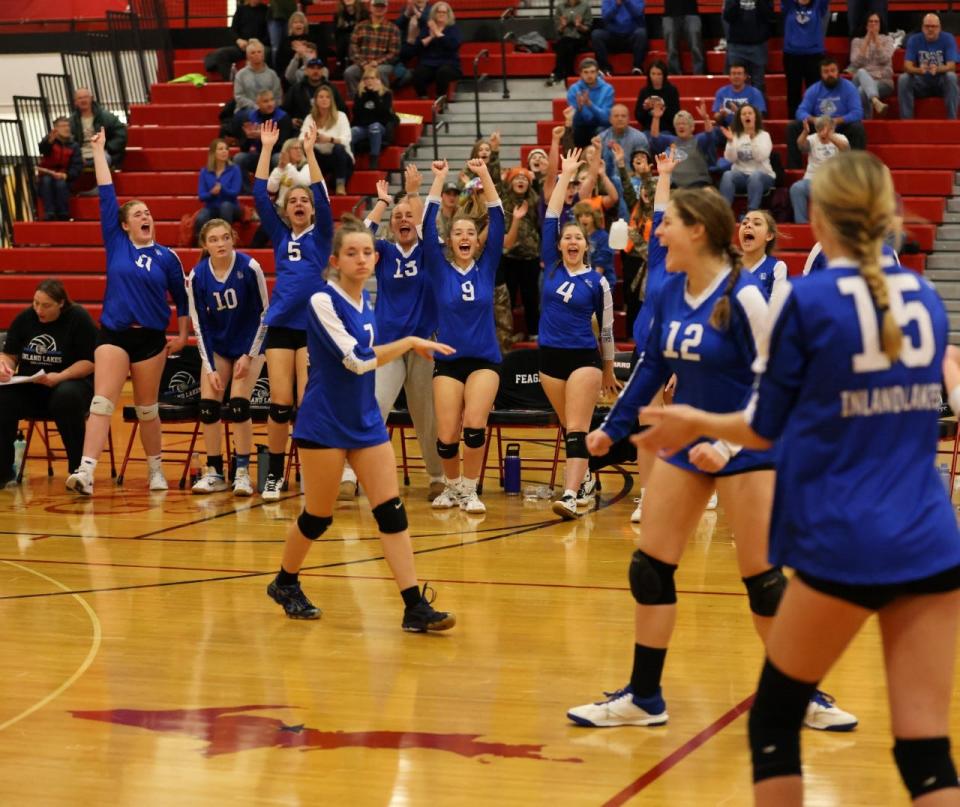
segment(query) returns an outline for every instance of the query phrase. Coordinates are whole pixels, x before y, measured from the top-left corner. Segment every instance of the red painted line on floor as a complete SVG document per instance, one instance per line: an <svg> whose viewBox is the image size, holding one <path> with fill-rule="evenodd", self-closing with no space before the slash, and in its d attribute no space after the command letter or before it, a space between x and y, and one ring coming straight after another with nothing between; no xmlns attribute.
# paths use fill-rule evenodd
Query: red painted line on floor
<svg viewBox="0 0 960 807"><path fill-rule="evenodd" d="M617 807L625 803L665 774L743 714L749 711L755 696L751 694L673 752L648 770L604 803L603 807Z"/></svg>

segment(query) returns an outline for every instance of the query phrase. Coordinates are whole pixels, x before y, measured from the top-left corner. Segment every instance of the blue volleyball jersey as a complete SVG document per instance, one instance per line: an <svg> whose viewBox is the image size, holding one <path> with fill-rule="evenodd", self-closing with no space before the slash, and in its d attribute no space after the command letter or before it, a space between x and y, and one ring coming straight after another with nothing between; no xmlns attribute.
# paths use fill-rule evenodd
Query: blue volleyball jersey
<svg viewBox="0 0 960 807"><path fill-rule="evenodd" d="M787 279L787 268L785 263L771 255L765 255L765 257L755 265L751 267L743 267L757 279L768 301L771 296L775 283Z"/></svg>
<svg viewBox="0 0 960 807"><path fill-rule="evenodd" d="M642 351L647 339L652 322L654 304L657 292L666 274L665 262L667 250L662 245L656 235L656 231L661 224L665 210L665 206L655 208L652 219L652 223L648 245L646 290L643 304L635 320L632 334L638 354Z"/></svg>
<svg viewBox="0 0 960 807"><path fill-rule="evenodd" d="M652 325L641 357L615 404L600 428L615 441L627 436L636 420L638 409L651 401L658 390L674 374L678 375L674 402L713 412L723 413L741 410L749 397L754 377L752 365L765 341L768 307L758 282L747 272L741 271L730 298L731 312L728 328L720 331L708 323L716 301L723 296L729 272L724 272L695 299L686 290L686 273L667 273L660 286L654 305ZM741 451L731 446L734 455L718 476L773 464L771 452ZM669 459L671 463L689 470L698 470L688 461L686 448ZM706 439L700 438L689 447Z"/></svg>
<svg viewBox="0 0 960 807"><path fill-rule="evenodd" d="M178 316L188 316L188 304L182 265L178 256L168 248L154 243L144 247L137 248L119 222L119 207L114 187L110 184L98 186L101 230L106 252L107 278L100 323L109 330L120 331L135 325L166 332L170 319L170 308L167 298L168 292L174 303Z"/></svg>
<svg viewBox="0 0 960 807"><path fill-rule="evenodd" d="M267 180L254 179L254 201L263 226L274 247L276 281L271 298L266 321L268 325L303 330L307 328L307 301L325 286L323 275L331 254L334 228L331 208L324 182L313 183L311 187L314 199L315 223L298 236L294 236L291 230L281 219L267 193Z"/></svg>
<svg viewBox="0 0 960 807"><path fill-rule="evenodd" d="M778 469L770 539L771 559L818 577L851 584L890 584L923 578L960 564L960 538L955 515L935 467L943 357L950 325L942 302L931 285L912 271L886 267L891 311L905 333L900 359L892 365L880 349L879 318L865 282L851 261L834 261L828 270L783 285L772 300L769 352L747 415L754 431L771 441L779 438Z"/></svg>
<svg viewBox="0 0 960 807"><path fill-rule="evenodd" d="M804 275L814 272L820 271L826 268L828 263L827 256L823 254L820 242L815 242L808 255L803 271ZM882 258L884 266L895 265L900 266L899 256L891 245L885 243L882 247Z"/></svg>
<svg viewBox="0 0 960 807"><path fill-rule="evenodd" d="M332 280L307 302L307 339L310 365L304 399L299 407L293 434L295 438L305 439L333 448L355 449L381 444L388 440L386 428L375 398L375 373L377 358L373 348L376 338L375 316L369 295L365 290L359 303L350 297Z"/></svg>
<svg viewBox="0 0 960 807"><path fill-rule="evenodd" d="M188 276L187 281L191 317L201 359L205 372L215 371L214 354L230 359L235 359L243 355L257 356L261 354L266 329L265 316L268 309L268 294L262 269L256 260L241 252L234 252L231 265L223 281L218 280L212 269L209 256L202 259Z"/></svg>
<svg viewBox="0 0 960 807"><path fill-rule="evenodd" d="M412 335L424 338L431 338L437 328L437 311L431 288L423 268L423 248L421 239L406 253L397 243L384 239L377 239L375 243L378 259L375 269L377 284L377 294L375 310L378 337L382 345ZM375 235L377 226L368 220L367 224Z"/></svg>
<svg viewBox="0 0 960 807"><path fill-rule="evenodd" d="M501 203L488 206L489 217L486 243L480 257L466 269L461 270L446 259L436 225L436 217L440 202L437 197L428 197L423 223L424 267L429 276L438 313L438 340L455 348L456 353L450 356L435 354L435 361L449 361L461 358L474 358L496 363L502 361L494 323L493 300L496 273L503 248L504 228L504 215Z"/></svg>
<svg viewBox="0 0 960 807"><path fill-rule="evenodd" d="M558 241L560 234L559 219L556 214L548 212L542 226L541 253L544 268L539 335L539 345L552 348L587 349L597 348L597 340L592 328L592 319L595 314L600 328L602 355L605 360L613 360L615 349L613 335L613 304L609 284L601 273L588 266L574 273L564 266L558 248Z"/></svg>

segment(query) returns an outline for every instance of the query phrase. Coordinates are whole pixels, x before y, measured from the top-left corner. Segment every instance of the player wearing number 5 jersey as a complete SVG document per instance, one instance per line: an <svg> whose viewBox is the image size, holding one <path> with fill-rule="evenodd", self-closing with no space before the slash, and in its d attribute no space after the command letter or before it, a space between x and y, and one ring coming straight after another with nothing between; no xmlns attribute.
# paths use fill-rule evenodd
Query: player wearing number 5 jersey
<svg viewBox="0 0 960 807"><path fill-rule="evenodd" d="M539 340L540 381L566 432L565 491L553 505L553 511L567 520L578 517L577 505L589 505L596 484L588 470L587 434L601 388L614 395L619 385L614 376L613 303L609 286L603 275L584 263L588 253L587 237L576 220L559 226L560 214L568 185L576 174L580 163L580 150L573 150L563 160L561 173L550 198L542 228L541 255L544 268ZM592 325L594 317L599 326L602 355L598 348Z"/></svg>
<svg viewBox="0 0 960 807"><path fill-rule="evenodd" d="M140 425L140 436L148 462L148 487L152 490L167 490L167 483L161 467L161 446L162 436L158 404L159 385L167 354L180 351L186 343L189 324L186 293L181 262L173 251L154 242L154 223L148 207L140 200L132 200L119 207L105 153L105 136L102 128L91 140L99 195L101 226L107 258L107 281L95 359L94 395L87 424L81 463L66 480L67 489L86 495L92 495L95 468L108 436L111 418L128 373L132 378L135 409ZM168 343L166 337L171 315L167 294L175 302L178 319L178 335Z"/></svg>
<svg viewBox="0 0 960 807"><path fill-rule="evenodd" d="M950 324L942 302L927 281L881 259L881 241L894 224L893 182L889 171L875 156L857 150L832 158L813 178L811 224L829 262L825 270L776 288L771 303L772 332L755 393L746 410L723 415L683 406L643 415L656 425L641 438L651 448L672 451L704 433L763 450L779 439L779 465L770 539L771 559L796 569L773 624L749 726L756 804L798 807L803 802L799 730L809 696L873 612L878 612L897 768L915 804L960 804L956 769L950 756L950 704L960 606L960 542L955 515L935 469L940 384L944 373L954 409L960 408L960 366L950 357L943 361Z"/></svg>
<svg viewBox="0 0 960 807"><path fill-rule="evenodd" d="M236 469L233 492L238 496L252 496L253 488L249 473L249 459L252 446L252 426L250 412L250 397L264 364L263 345L266 328L264 320L268 307L268 296L263 273L257 261L233 249L233 232L229 223L222 219L211 219L200 230L199 241L206 255L191 272L187 280L190 309L202 364L199 411L207 454L206 471L192 488L194 494L219 492L227 489L221 452L221 417L234 424ZM224 409L222 402L227 383L230 387L230 396Z"/></svg>
<svg viewBox="0 0 960 807"><path fill-rule="evenodd" d="M276 279L266 320L268 327L265 346L271 400L268 423L269 473L262 494L265 501L278 500L282 484L289 424L293 416L296 389L296 400L302 400L307 377L308 354L306 344L307 300L324 286L323 273L330 255L333 236L333 219L326 188L313 148L316 137L316 127L306 129L303 140L311 181L310 189L294 188L286 196L283 219L278 215L267 193L271 153L279 137L275 122L267 121L261 127L260 135L263 146L257 166L254 185L254 201L262 223L274 247Z"/></svg>
<svg viewBox="0 0 960 807"><path fill-rule="evenodd" d="M482 462L487 420L499 387L499 366L501 359L493 319L493 297L496 271L500 260L505 232L503 208L486 164L482 159L471 159L466 166L480 178L489 217L486 243L481 250L475 221L461 213L454 213L446 245L439 239L436 223L441 191L448 172L447 161L433 162L432 169L434 176L423 220L424 267L428 274L438 310L438 338L456 349L456 356L436 356L433 382L434 408L437 419L437 449L444 469L445 489L432 503L435 508L459 507L468 513L481 514L486 510L476 491ZM461 427L464 445L462 480L459 453Z"/></svg>

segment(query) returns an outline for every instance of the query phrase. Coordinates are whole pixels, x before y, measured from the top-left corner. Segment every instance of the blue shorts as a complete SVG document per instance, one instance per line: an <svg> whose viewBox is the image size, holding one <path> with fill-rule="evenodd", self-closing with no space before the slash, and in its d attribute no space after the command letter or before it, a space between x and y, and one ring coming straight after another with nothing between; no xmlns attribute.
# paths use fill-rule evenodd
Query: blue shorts
<svg viewBox="0 0 960 807"><path fill-rule="evenodd" d="M749 450L742 450L732 457L726 465L719 472L711 473L703 471L692 464L688 458L688 450L684 449L665 461L681 469L716 478L736 475L756 471L775 469L775 457L772 449L763 451Z"/></svg>

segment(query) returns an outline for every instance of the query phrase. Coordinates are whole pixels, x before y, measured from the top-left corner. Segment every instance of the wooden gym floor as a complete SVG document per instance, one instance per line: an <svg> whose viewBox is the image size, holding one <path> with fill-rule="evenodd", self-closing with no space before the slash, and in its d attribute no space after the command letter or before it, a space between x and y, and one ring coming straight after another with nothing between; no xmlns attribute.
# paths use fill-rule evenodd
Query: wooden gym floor
<svg viewBox="0 0 960 807"><path fill-rule="evenodd" d="M626 684L632 655L632 603L625 570L637 531L629 522L635 493L628 473L606 474L599 509L576 522L560 522L546 502L505 496L488 476L485 519L430 510L419 473L406 493L420 576L438 589L438 605L458 614L457 628L445 635L412 635L400 631L401 607L365 500L338 505L333 526L312 551L302 578L305 590L324 612L320 622L289 621L263 591L278 565L287 523L301 508L295 491L273 506L224 494L199 498L176 488L161 494L146 493L144 464L131 465L123 488L113 486L101 461L95 498L85 500L64 492L64 461L49 480L42 461L33 459L22 487L0 492L0 805L112 804L129 805L273 804L426 805L745 805L751 801L745 718L761 661L722 509L705 515L677 573L681 612L663 683L671 717L668 727L589 730L570 725L564 710ZM845 708L859 716L862 726L852 734L803 733L809 805L895 805L908 803L892 762L878 634L872 622L824 684ZM953 743L960 741L960 719L953 719Z"/></svg>

